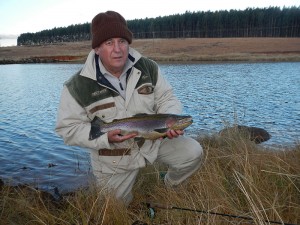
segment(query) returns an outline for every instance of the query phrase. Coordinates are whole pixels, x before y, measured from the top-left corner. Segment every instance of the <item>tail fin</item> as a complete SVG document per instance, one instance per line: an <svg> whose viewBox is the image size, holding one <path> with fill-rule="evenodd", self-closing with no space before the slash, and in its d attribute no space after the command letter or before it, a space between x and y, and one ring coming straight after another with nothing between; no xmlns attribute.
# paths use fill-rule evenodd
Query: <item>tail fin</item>
<svg viewBox="0 0 300 225"><path fill-rule="evenodd" d="M93 140L99 137L103 134L101 131L101 126L99 126L103 123L100 118L96 116L92 121L91 124L91 129L89 135L89 140Z"/></svg>

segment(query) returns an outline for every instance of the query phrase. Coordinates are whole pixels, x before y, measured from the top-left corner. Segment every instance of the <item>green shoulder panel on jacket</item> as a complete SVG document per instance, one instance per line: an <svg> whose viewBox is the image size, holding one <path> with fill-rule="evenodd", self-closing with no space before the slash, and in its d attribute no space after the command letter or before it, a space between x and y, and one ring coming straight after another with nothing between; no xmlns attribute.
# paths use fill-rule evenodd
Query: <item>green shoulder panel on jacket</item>
<svg viewBox="0 0 300 225"><path fill-rule="evenodd" d="M91 104L98 101L111 97L115 97L119 95L119 94L107 88L100 85L94 80L80 75L81 70L74 75L65 83L70 93L74 98L82 107L86 107ZM140 87L142 85L146 83L152 83L153 86L155 86L158 78L158 65L153 61L144 57L141 57L134 66L134 67L140 70L142 74L136 86L136 87Z"/></svg>
<svg viewBox="0 0 300 225"><path fill-rule="evenodd" d="M143 57L141 58L140 58L134 66L136 68L142 71L142 75L139 80L136 86L137 87L138 87L145 83L152 83L153 86L155 86L157 82L158 76L158 65L153 61L147 58Z"/></svg>
<svg viewBox="0 0 300 225"><path fill-rule="evenodd" d="M118 95L120 95L119 94L112 91L107 88L100 86L96 81L86 77L80 75L80 71L79 71L68 80L65 84L67 87L70 93L79 104L83 107L85 107L97 101L110 97L114 97Z"/></svg>

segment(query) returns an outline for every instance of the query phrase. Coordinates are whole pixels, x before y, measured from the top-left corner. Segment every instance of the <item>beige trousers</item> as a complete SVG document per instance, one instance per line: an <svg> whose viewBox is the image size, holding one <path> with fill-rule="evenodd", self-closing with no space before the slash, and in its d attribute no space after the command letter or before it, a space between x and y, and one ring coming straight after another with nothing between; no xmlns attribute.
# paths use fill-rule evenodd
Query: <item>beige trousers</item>
<svg viewBox="0 0 300 225"><path fill-rule="evenodd" d="M157 161L164 164L168 166L168 171L165 177L165 184L169 186L175 186L183 182L190 176L200 167L201 163L200 163L203 150L200 144L195 140L189 137L183 136L179 136L181 137L171 139L165 138L162 142L159 148L157 157ZM131 192L137 176L140 169L135 170L131 170L125 173L113 174L105 174L99 173L95 174L98 184L102 186L106 191L115 191L116 198L123 200L125 204L129 204L132 200L133 196Z"/></svg>

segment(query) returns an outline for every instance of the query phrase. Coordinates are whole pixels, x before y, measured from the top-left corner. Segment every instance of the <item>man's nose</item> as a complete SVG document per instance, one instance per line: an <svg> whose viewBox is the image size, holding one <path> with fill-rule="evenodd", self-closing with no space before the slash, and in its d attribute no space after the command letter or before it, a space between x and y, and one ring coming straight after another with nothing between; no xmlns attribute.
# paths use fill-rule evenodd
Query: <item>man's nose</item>
<svg viewBox="0 0 300 225"><path fill-rule="evenodd" d="M114 42L114 43L113 47L114 45L113 50L116 51L120 51L121 47L120 49L120 44L118 42Z"/></svg>

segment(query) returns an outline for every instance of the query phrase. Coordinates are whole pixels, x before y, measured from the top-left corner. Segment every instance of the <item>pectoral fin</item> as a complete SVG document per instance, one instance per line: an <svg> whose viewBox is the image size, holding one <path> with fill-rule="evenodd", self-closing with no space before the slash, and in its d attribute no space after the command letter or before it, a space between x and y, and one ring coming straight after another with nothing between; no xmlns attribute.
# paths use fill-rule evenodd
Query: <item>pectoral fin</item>
<svg viewBox="0 0 300 225"><path fill-rule="evenodd" d="M166 133L168 130L168 128L159 128L161 129L156 129L153 131L160 133Z"/></svg>

